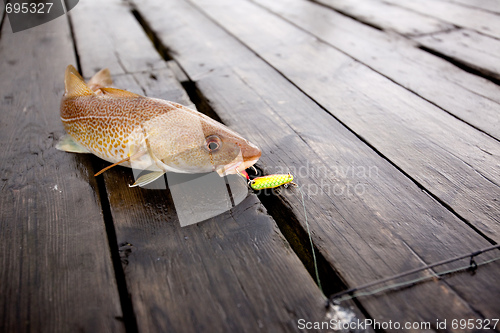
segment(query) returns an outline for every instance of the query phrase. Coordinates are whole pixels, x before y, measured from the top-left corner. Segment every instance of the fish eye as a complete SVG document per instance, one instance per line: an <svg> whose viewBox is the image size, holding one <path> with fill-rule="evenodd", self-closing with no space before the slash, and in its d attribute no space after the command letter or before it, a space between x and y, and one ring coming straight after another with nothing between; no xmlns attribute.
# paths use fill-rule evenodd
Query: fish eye
<svg viewBox="0 0 500 333"><path fill-rule="evenodd" d="M220 149L222 143L219 137L215 135L210 135L205 139L205 143L206 147L210 152L214 152Z"/></svg>

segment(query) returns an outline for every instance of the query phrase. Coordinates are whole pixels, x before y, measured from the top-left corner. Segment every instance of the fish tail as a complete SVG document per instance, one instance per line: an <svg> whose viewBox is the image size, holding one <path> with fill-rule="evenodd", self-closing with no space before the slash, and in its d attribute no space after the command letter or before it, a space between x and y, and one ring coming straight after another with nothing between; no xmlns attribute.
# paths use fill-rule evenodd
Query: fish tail
<svg viewBox="0 0 500 333"><path fill-rule="evenodd" d="M65 76L65 97L69 98L74 97L79 97L83 96L94 95L95 93L88 87L83 78L78 72L73 65L69 65L66 69Z"/></svg>
<svg viewBox="0 0 500 333"><path fill-rule="evenodd" d="M95 74L87 83L87 84L91 90L96 91L100 89L101 88L111 87L113 84L113 80L112 80L110 72L108 68L104 68Z"/></svg>

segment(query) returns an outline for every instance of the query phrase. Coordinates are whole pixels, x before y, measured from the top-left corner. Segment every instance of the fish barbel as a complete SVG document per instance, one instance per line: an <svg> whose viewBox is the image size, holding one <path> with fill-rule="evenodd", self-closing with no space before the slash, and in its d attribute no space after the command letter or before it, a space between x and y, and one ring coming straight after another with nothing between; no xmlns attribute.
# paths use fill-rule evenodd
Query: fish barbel
<svg viewBox="0 0 500 333"><path fill-rule="evenodd" d="M112 163L134 168L153 171L147 175L139 178L134 185L145 185L169 171L183 173L202 173L215 171L221 176L240 172L256 163L261 155L260 149L224 125L196 111L179 104L164 100L142 96L127 91L108 87L113 83L108 70L103 70L96 74L87 84L73 66L68 65L65 75L65 92L62 98L60 113L65 130L69 135L58 144L57 149L74 152L90 152L103 159Z"/></svg>

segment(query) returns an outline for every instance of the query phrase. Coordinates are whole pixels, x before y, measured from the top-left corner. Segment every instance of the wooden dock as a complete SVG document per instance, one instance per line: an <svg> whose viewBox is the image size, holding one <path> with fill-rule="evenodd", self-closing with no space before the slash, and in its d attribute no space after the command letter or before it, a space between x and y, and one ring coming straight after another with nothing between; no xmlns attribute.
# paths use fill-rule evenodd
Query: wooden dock
<svg viewBox="0 0 500 333"><path fill-rule="evenodd" d="M351 326L351 332L500 332L500 250L496 249L425 270L365 290L369 295L327 303L331 295L500 243L500 2L492 0L115 0L83 0L66 15L32 29L13 33L3 6L0 10L0 171L0 332L245 332L350 331L314 326L326 322L358 323L377 322L381 325ZM227 212L197 224L181 228L169 189L128 188L135 181L130 168L116 167L95 178L95 173L109 164L92 155L63 153L54 147L64 132L58 109L64 89L64 69L73 63L86 79L102 68L109 67L117 88L190 105L229 126L259 146L263 154L256 167L266 174L291 171L305 196L305 214L299 189L282 190L280 194L254 193ZM316 256L322 289L316 284L313 255ZM415 282L373 293L376 289L406 282Z"/></svg>

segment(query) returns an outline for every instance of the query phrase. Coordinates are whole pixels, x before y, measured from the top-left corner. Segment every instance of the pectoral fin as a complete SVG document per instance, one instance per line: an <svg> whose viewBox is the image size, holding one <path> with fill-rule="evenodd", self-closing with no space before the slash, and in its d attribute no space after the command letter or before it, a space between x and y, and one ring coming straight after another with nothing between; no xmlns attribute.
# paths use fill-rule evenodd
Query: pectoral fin
<svg viewBox="0 0 500 333"><path fill-rule="evenodd" d="M74 140L70 135L66 134L61 137L59 141L56 145L56 149L63 151L77 153L91 153L89 150Z"/></svg>
<svg viewBox="0 0 500 333"><path fill-rule="evenodd" d="M142 176L138 178L134 184L128 186L130 187L134 187L139 186L141 187L146 185L154 181L163 175L166 172L160 171L156 171L158 172L152 172Z"/></svg>
<svg viewBox="0 0 500 333"><path fill-rule="evenodd" d="M95 174L94 175L95 177L110 169L111 168L127 161L134 161L142 156L147 152L144 151L140 151L131 156L129 156L115 163L104 168Z"/></svg>
<svg viewBox="0 0 500 333"><path fill-rule="evenodd" d="M126 158L121 160L121 161L115 163L104 168L95 174L94 173L94 177L96 177L106 171L113 167L130 160L130 157L126 157Z"/></svg>

